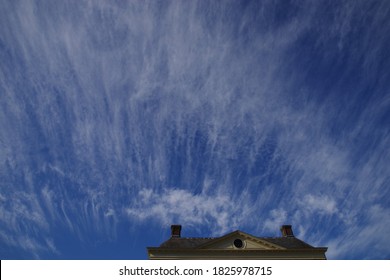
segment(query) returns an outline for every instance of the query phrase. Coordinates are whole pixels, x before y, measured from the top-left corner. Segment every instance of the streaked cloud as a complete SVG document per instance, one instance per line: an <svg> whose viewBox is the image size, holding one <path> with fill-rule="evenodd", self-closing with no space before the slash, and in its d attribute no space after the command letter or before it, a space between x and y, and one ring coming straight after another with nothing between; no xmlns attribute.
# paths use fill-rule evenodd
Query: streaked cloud
<svg viewBox="0 0 390 280"><path fill-rule="evenodd" d="M218 193L214 195L209 195L204 193L194 194L188 190L182 189L164 189L157 193L149 189L142 189L139 193L135 200L137 202L131 208L127 208L126 212L131 218L143 221L156 219L163 224L177 223L181 223L190 228L202 225L209 228L209 232L215 235L219 235L224 233L229 229L240 226L242 223L241 218L253 214L254 210L248 202L251 198L247 195L243 195L239 198L232 197L225 193Z"/></svg>
<svg viewBox="0 0 390 280"><path fill-rule="evenodd" d="M314 244L328 247L331 258L386 258L390 248L381 235L389 230L389 223L383 222L389 210L389 115L387 43L390 32L387 17L390 7L386 1L294 2L287 4L275 1L214 1L118 2L88 1L12 2L0 4L0 186L0 243L22 251L34 258L62 256L64 235L83 244L90 242L120 239L120 227L131 228L135 232L147 222L159 226L179 222L200 230L199 234L222 234L238 228L254 234L275 235L281 223L292 223L298 236ZM381 243L383 250L372 252Z"/></svg>
<svg viewBox="0 0 390 280"><path fill-rule="evenodd" d="M305 195L303 199L303 204L307 209L309 211L317 212L325 214L332 214L337 212L338 211L336 203L336 201L329 197L325 195L326 196L320 196L316 197L311 195Z"/></svg>

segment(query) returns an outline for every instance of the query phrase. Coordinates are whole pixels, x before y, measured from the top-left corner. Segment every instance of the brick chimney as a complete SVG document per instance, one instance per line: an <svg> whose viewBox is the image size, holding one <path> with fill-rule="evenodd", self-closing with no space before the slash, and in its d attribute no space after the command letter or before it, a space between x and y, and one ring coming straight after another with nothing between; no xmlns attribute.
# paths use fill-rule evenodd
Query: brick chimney
<svg viewBox="0 0 390 280"><path fill-rule="evenodd" d="M182 226L180 225L171 225L171 237L181 237L181 230Z"/></svg>
<svg viewBox="0 0 390 280"><path fill-rule="evenodd" d="M282 227L280 229L283 237L294 237L293 231L292 230L292 226L290 225L282 225Z"/></svg>

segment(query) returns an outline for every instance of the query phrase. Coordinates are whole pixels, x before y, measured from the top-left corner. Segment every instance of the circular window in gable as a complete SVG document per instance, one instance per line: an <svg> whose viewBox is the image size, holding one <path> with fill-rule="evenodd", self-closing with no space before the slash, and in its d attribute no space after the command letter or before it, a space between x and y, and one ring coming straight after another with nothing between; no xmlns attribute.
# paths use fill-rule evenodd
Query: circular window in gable
<svg viewBox="0 0 390 280"><path fill-rule="evenodd" d="M235 247L240 249L244 247L244 242L240 239L235 239L233 243L233 244Z"/></svg>

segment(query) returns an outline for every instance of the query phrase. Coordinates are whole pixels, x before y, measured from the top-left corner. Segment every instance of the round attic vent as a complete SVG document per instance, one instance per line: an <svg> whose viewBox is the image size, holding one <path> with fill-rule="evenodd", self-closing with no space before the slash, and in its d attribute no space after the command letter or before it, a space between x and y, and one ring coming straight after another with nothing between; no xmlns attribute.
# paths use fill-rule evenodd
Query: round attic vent
<svg viewBox="0 0 390 280"><path fill-rule="evenodd" d="M233 243L233 245L237 248L243 248L244 244L242 240L240 239L235 239Z"/></svg>

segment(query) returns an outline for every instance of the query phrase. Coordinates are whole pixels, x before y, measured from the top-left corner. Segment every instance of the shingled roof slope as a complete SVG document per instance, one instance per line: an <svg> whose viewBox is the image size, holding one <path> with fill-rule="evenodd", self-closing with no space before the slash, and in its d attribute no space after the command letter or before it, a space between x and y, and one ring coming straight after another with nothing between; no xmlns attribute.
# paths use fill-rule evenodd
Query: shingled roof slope
<svg viewBox="0 0 390 280"><path fill-rule="evenodd" d="M163 248L188 248L188 249L192 248L196 248L212 240L216 240L221 237L215 238L195 238L197 237L190 238L176 237L172 237L164 242L158 247ZM258 237L259 239L278 245L287 249L294 249L315 248L310 245L295 237Z"/></svg>
<svg viewBox="0 0 390 280"><path fill-rule="evenodd" d="M208 242L212 240L217 238L189 238L175 237L171 237L171 238L164 242L160 245L160 248L195 248Z"/></svg>
<svg viewBox="0 0 390 280"><path fill-rule="evenodd" d="M269 237L263 238L263 237L259 239L262 239L269 242L283 247L289 249L299 249L310 248L314 248L314 247L310 245L295 237Z"/></svg>

